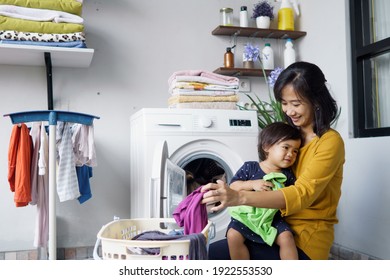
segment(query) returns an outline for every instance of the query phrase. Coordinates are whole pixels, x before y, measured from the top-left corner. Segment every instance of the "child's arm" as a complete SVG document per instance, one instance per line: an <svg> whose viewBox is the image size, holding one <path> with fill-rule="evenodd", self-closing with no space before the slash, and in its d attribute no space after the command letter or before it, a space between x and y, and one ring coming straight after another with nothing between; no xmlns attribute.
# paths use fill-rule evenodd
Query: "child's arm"
<svg viewBox="0 0 390 280"><path fill-rule="evenodd" d="M230 188L236 191L270 191L273 186L274 185L270 182L265 182L264 180L260 179L258 180L253 180L243 181L237 180L230 184ZM265 187L264 184L264 183L268 183L269 187Z"/></svg>

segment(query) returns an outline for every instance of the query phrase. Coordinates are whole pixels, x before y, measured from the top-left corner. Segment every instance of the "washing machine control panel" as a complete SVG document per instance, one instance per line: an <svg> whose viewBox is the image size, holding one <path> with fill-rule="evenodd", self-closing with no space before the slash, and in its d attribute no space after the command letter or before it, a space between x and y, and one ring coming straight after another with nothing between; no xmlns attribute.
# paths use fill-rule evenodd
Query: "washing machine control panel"
<svg viewBox="0 0 390 280"><path fill-rule="evenodd" d="M230 122L230 126L237 127L250 127L252 126L251 121L252 120L244 119L231 119L229 120Z"/></svg>

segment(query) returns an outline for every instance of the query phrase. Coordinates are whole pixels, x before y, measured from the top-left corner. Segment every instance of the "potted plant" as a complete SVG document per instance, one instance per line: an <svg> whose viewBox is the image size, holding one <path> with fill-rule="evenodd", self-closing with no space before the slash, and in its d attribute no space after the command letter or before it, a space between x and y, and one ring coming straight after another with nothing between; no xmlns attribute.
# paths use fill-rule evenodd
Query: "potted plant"
<svg viewBox="0 0 390 280"><path fill-rule="evenodd" d="M246 68L254 68L254 63L260 56L260 48L249 43L247 43L244 48L243 57L243 67Z"/></svg>
<svg viewBox="0 0 390 280"><path fill-rule="evenodd" d="M268 29L270 26L270 21L274 19L274 15L273 11L274 7L266 0L263 0L254 5L253 11L252 18L256 20L256 24L258 28L263 28Z"/></svg>
<svg viewBox="0 0 390 280"><path fill-rule="evenodd" d="M279 67L276 68L271 72L268 78L265 71L262 66L263 73L266 83L268 89L269 101L261 100L256 94L254 98L251 95L247 94L246 95L251 101L254 108L257 112L258 124L259 128L262 129L269 124L275 122L284 120L284 112L283 114L281 103L275 100L274 96L271 92L277 78L283 69ZM239 106L240 110L249 110L245 107ZM259 60L261 64L261 60L259 59Z"/></svg>

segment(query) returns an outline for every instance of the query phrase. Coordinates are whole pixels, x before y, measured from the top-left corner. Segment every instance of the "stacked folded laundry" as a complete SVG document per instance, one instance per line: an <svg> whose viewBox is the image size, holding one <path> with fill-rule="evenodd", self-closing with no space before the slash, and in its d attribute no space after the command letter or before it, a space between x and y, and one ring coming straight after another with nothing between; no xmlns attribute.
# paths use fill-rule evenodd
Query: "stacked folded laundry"
<svg viewBox="0 0 390 280"><path fill-rule="evenodd" d="M81 17L82 11L83 0L0 0L0 43L5 44L13 44L34 45L56 47L86 48L84 29L84 19Z"/></svg>
<svg viewBox="0 0 390 280"><path fill-rule="evenodd" d="M238 95L239 79L235 77L227 76L201 70L186 70L182 71L178 71L172 74L168 81L170 97L168 100L168 104L169 108L191 108L214 109L237 109L236 104L239 100Z"/></svg>

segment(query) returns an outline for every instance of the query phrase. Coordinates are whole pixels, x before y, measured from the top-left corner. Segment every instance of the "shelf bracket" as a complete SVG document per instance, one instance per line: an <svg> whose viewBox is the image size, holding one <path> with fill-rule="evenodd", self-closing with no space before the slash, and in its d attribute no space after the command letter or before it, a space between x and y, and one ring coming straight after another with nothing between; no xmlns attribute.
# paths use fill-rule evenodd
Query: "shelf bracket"
<svg viewBox="0 0 390 280"><path fill-rule="evenodd" d="M53 92L52 73L52 65L51 56L50 52L45 52L44 55L45 62L46 68L47 87L47 94L48 106L48 110L53 110Z"/></svg>

